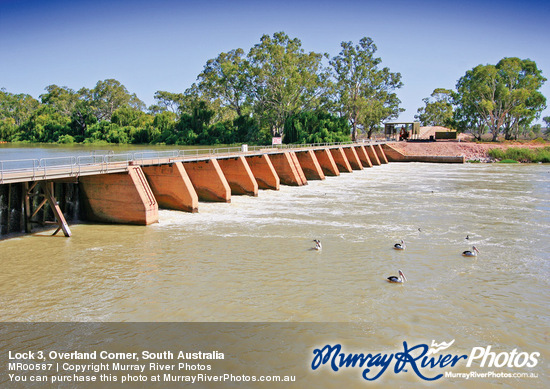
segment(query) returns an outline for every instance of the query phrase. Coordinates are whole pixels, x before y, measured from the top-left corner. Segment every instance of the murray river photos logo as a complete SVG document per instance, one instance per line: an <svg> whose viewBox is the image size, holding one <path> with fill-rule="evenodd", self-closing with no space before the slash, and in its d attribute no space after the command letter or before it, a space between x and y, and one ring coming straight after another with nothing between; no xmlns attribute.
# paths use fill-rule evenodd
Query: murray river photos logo
<svg viewBox="0 0 550 389"><path fill-rule="evenodd" d="M357 368L362 369L361 376L368 381L373 381L381 377L392 366L395 374L411 371L423 380L432 381L440 379L445 374L438 369L454 367L462 360L466 361L466 367L470 367L474 361L479 362L479 367L509 367L518 368L527 367L531 368L537 365L541 353L535 352L531 353L519 352L515 349L511 351L495 352L491 351L491 346L472 348L470 354L456 355L444 352L455 342L454 341L437 343L433 340L430 348L427 344L420 344L410 347L406 341L403 342L403 351L388 354L384 353L346 353L340 344L326 345L313 351L314 356L311 365L312 371L326 365L336 372L346 368ZM430 374L425 373L423 369L429 369Z"/></svg>

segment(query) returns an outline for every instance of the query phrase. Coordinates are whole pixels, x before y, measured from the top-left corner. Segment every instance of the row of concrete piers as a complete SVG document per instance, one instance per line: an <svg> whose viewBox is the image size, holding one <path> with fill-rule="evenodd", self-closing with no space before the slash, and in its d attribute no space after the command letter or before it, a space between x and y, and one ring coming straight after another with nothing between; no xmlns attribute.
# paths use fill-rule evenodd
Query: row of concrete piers
<svg viewBox="0 0 550 389"><path fill-rule="evenodd" d="M280 185L300 186L306 185L308 180L323 180L327 176L334 176L388 162L381 145L352 145L346 146L263 153L258 155L239 155L224 157L201 159L193 161L177 161L156 165L131 166L126 173L87 176L79 178L88 220L103 222L147 225L158 221L158 208L192 212L197 212L199 208L199 201L210 202L231 202L231 195L243 195L258 196L258 190L278 190Z"/></svg>
<svg viewBox="0 0 550 389"><path fill-rule="evenodd" d="M51 181L38 181L36 187L44 189L44 200L40 207L49 204L50 210L46 211L67 237L71 235L62 209L55 197L62 194L53 192L61 184L74 186L72 193L78 193L78 199L68 203L79 203L78 219L93 222L147 225L159 221L158 208L190 212L198 212L200 202L230 202L233 195L258 196L258 190L278 190L281 185L299 186L306 185L309 180L323 180L327 176L335 176L389 162L380 144L367 145L354 144L347 145L303 148L297 149L270 149L257 153L236 153L232 155L205 157L192 160L172 160L134 163L130 164L125 172L89 175ZM15 204L11 201L12 184L4 184L0 190L0 234L15 232L24 225L26 232L31 232L31 218L39 211L33 211L33 202L28 200L33 196L28 183L21 183L22 192ZM11 225L9 214L19 207L17 201L21 204L21 222ZM8 200L3 199L2 192L11 193Z"/></svg>

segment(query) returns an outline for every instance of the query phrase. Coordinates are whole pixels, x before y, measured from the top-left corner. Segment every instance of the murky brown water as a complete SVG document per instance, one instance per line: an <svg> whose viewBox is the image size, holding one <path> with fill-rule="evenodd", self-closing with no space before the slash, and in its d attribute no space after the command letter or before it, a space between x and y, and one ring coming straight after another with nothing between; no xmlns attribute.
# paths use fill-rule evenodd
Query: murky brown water
<svg viewBox="0 0 550 389"><path fill-rule="evenodd" d="M197 215L161 210L160 223L146 227L109 225L72 225L73 238L55 237L42 234L0 241L0 317L1 321L104 322L357 322L358 329L348 334L349 342L365 351L376 350L390 352L403 343L425 343L456 340L454 353L469 352L472 347L489 345L502 351L521 350L542 353L537 372L546 376L535 382L511 379L459 382L474 386L501 384L505 387L530 387L548 384L549 331L550 235L550 168L546 165L451 165L394 163L309 183L306 187L281 187L280 191L261 191L258 197L233 196L231 204L201 203ZM387 284L385 278L396 273L401 268L409 281L403 285ZM344 373L333 387L358 384L357 377ZM391 377L386 383L411 386L418 380ZM478 258L464 258L460 254L475 244L480 251ZM405 251L395 251L391 247L402 238L408 245ZM310 250L315 237L323 242L323 251ZM301 342L313 336L305 331L295 335Z"/></svg>

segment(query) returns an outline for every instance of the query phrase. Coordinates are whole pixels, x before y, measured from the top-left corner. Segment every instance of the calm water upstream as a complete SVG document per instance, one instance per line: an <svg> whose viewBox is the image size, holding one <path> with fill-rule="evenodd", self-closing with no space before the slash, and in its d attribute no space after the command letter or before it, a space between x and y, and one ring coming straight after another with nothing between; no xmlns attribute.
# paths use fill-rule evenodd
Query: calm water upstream
<svg viewBox="0 0 550 389"><path fill-rule="evenodd" d="M73 238L51 237L41 234L0 241L0 317L2 321L95 322L350 322L358 324L347 335L347 341L363 350L393 350L405 340L411 343L456 340L455 352L469 352L472 347L489 345L501 351L521 350L541 352L541 363L533 370L543 376L535 383L519 380L460 381L461 385L477 386L501 384L505 387L548 386L550 248L550 165L467 164L463 165L392 163L295 187L281 186L281 191L260 191L259 197L233 196L231 203L200 203L198 214L160 210L160 223L149 226L95 225L72 225ZM385 283L386 276L395 275L401 268L409 281L402 285ZM360 383L356 375L344 374L330 388ZM392 376L384 382L407 386L419 381L413 377L403 379ZM462 258L461 253L475 245L480 251L478 258ZM406 251L395 251L391 247L402 238L407 243ZM323 241L323 251L311 251L314 237ZM296 339L310 339L313 335L305 330Z"/></svg>

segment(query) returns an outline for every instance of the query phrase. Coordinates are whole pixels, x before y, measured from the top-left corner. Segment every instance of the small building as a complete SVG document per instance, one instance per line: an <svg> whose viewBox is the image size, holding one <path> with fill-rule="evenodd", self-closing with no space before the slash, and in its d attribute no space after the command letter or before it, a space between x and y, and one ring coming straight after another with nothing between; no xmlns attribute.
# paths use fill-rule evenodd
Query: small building
<svg viewBox="0 0 550 389"><path fill-rule="evenodd" d="M420 131L420 122L390 122L385 124L385 136L387 140L401 140L418 139Z"/></svg>
<svg viewBox="0 0 550 389"><path fill-rule="evenodd" d="M444 139L449 140L456 140L457 138L457 132L458 131L449 129L443 128L442 129L438 129L435 133L435 138L436 140L440 139L440 140Z"/></svg>

